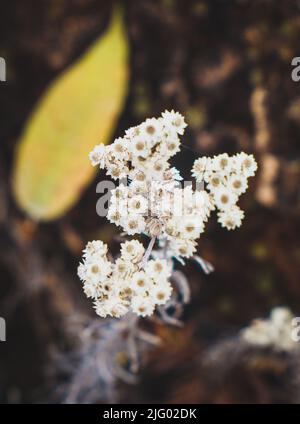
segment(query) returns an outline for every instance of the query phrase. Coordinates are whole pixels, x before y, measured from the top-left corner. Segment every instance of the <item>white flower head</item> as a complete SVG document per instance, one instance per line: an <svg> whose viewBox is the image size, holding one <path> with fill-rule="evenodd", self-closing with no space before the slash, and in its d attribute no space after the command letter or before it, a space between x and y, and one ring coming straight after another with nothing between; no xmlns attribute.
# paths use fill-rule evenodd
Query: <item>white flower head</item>
<svg viewBox="0 0 300 424"><path fill-rule="evenodd" d="M121 219L121 224L125 232L129 235L140 234L144 232L146 227L146 222L143 216L138 214L132 215L131 214Z"/></svg>
<svg viewBox="0 0 300 424"><path fill-rule="evenodd" d="M149 141L148 141L140 135L138 135L131 140L129 145L130 151L133 157L137 157L146 158L149 156L150 152L151 145L150 145Z"/></svg>
<svg viewBox="0 0 300 424"><path fill-rule="evenodd" d="M238 195L242 194L243 193L246 191L248 186L247 179L244 175L240 174L237 174L233 173L228 179L227 183L227 187L229 188Z"/></svg>
<svg viewBox="0 0 300 424"><path fill-rule="evenodd" d="M150 118L143 122L140 126L140 133L141 137L145 139L150 141L152 145L156 142L157 142L159 138L161 135L162 128L161 121L158 119L154 118Z"/></svg>
<svg viewBox="0 0 300 424"><path fill-rule="evenodd" d="M205 174L210 174L212 166L212 162L211 158L207 157L204 156L197 159L195 161L192 168L192 176L197 179L196 180L201 182L204 178Z"/></svg>
<svg viewBox="0 0 300 424"><path fill-rule="evenodd" d="M148 202L146 198L144 196L140 195L136 195L129 199L128 206L128 213L131 214L135 215L136 214L145 214L148 209Z"/></svg>
<svg viewBox="0 0 300 424"><path fill-rule="evenodd" d="M223 227L228 229L229 230L233 230L241 226L243 218L244 218L244 211L241 210L238 206L234 205L229 209L227 209L218 213L218 221L221 225Z"/></svg>
<svg viewBox="0 0 300 424"><path fill-rule="evenodd" d="M103 144L99 144L98 146L97 144L89 154L89 158L93 166L100 165L98 166L102 169L105 168L106 152L106 146Z"/></svg>
<svg viewBox="0 0 300 424"><path fill-rule="evenodd" d="M214 157L212 161L212 169L217 172L221 173L225 173L225 174L230 172L233 164L232 159L227 153L223 153Z"/></svg>
<svg viewBox="0 0 300 424"><path fill-rule="evenodd" d="M151 291L151 295L156 305L164 305L170 298L173 290L171 284L168 282L163 282L165 283L155 285Z"/></svg>
<svg viewBox="0 0 300 424"><path fill-rule="evenodd" d="M170 249L172 253L175 258L182 258L180 257L187 258L192 257L196 251L196 243L194 240L184 239L186 240L178 239L172 239L170 245Z"/></svg>
<svg viewBox="0 0 300 424"><path fill-rule="evenodd" d="M221 187L216 190L215 190L213 194L216 207L221 210L225 210L229 209L234 205L236 204L238 198L236 194L231 190L225 187Z"/></svg>
<svg viewBox="0 0 300 424"><path fill-rule="evenodd" d="M139 295L138 295L134 297L133 297L131 305L132 311L137 314L137 315L143 317L150 316L154 313L155 304L152 299L152 298Z"/></svg>
<svg viewBox="0 0 300 424"><path fill-rule="evenodd" d="M133 276L131 280L131 287L134 291L135 292L139 294L145 294L147 290L149 290L151 284L149 278L145 272L143 271L137 271Z"/></svg>
<svg viewBox="0 0 300 424"><path fill-rule="evenodd" d="M114 266L113 264L113 276L114 276L119 279L120 278L127 278L132 276L135 270L135 266L131 257L130 260L126 257L126 259L123 257L116 259Z"/></svg>
<svg viewBox="0 0 300 424"><path fill-rule="evenodd" d="M250 177L254 176L257 169L257 163L253 155L249 155L243 152L240 153L235 156L235 161L238 167L241 171L245 177Z"/></svg>
<svg viewBox="0 0 300 424"><path fill-rule="evenodd" d="M183 135L186 127L187 125L185 122L184 117L178 112L173 111L175 110L170 111L170 112L166 110L166 111L162 113L163 122L166 127L174 129L178 134Z"/></svg>
<svg viewBox="0 0 300 424"><path fill-rule="evenodd" d="M83 251L83 257L88 260L90 257L95 256L99 258L104 257L107 253L107 246L103 241L99 240L95 240L88 242L84 250Z"/></svg>
<svg viewBox="0 0 300 424"><path fill-rule="evenodd" d="M142 244L137 240L134 239L130 241L127 241L121 244L121 257L126 261L131 261L135 263L139 262L142 258L145 252L145 250Z"/></svg>
<svg viewBox="0 0 300 424"><path fill-rule="evenodd" d="M122 138L117 138L113 143L111 146L111 151L115 158L120 161L127 161L129 158L128 142L126 139Z"/></svg>
<svg viewBox="0 0 300 424"><path fill-rule="evenodd" d="M153 260L149 260L146 265L145 269L147 274L148 275L157 283L162 280L164 281L165 280L169 278L171 274L171 270L170 266L166 260L162 259L157 259Z"/></svg>

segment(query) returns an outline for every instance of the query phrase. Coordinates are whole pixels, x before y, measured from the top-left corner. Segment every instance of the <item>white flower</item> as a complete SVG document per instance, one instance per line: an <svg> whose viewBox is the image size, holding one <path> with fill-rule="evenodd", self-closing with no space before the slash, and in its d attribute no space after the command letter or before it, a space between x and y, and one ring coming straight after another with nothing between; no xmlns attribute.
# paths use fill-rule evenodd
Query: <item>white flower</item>
<svg viewBox="0 0 300 424"><path fill-rule="evenodd" d="M95 310L96 314L101 317L104 318L109 314L109 309L106 307L106 303L101 301L102 300L96 300L93 305Z"/></svg>
<svg viewBox="0 0 300 424"><path fill-rule="evenodd" d="M245 192L248 186L247 182L247 178L241 174L233 174L228 178L227 187L232 190L238 195L239 195Z"/></svg>
<svg viewBox="0 0 300 424"><path fill-rule="evenodd" d="M144 165L144 172L148 181L162 181L163 179L164 173L167 167L169 166L168 162L152 157L154 158L149 159Z"/></svg>
<svg viewBox="0 0 300 424"><path fill-rule="evenodd" d="M105 260L100 261L96 260L91 260L85 264L86 266L86 279L91 282L96 283L105 281L110 273L111 273L111 264L109 261Z"/></svg>
<svg viewBox="0 0 300 424"><path fill-rule="evenodd" d="M262 346L267 346L271 344L272 342L273 337L272 330L272 326L268 322L261 320L256 320L252 323L251 327L247 328L242 332L242 336L248 343L257 345Z"/></svg>
<svg viewBox="0 0 300 424"><path fill-rule="evenodd" d="M120 137L121 138L117 138L111 145L111 151L115 158L120 161L125 161L129 159L128 144L128 142L124 139Z"/></svg>
<svg viewBox="0 0 300 424"><path fill-rule="evenodd" d="M237 205L233 206L229 209L218 213L218 221L221 225L229 230L232 230L236 228L241 226L242 221L244 217L244 213Z"/></svg>
<svg viewBox="0 0 300 424"><path fill-rule="evenodd" d="M145 269L147 274L150 277L157 283L162 280L165 280L169 278L171 274L171 270L170 266L166 260L162 259L157 259L155 260L149 260L146 265Z"/></svg>
<svg viewBox="0 0 300 424"><path fill-rule="evenodd" d="M175 110L170 111L170 112L166 110L166 111L162 113L162 117L164 122L164 125L168 127L173 127L178 134L183 135L186 127L187 125L184 120L184 117L178 112L173 111Z"/></svg>
<svg viewBox="0 0 300 424"><path fill-rule="evenodd" d="M276 307L272 309L270 316L270 318L273 323L276 327L280 327L283 325L287 325L291 326L291 322L293 318L293 315L289 309L285 307Z"/></svg>
<svg viewBox="0 0 300 424"><path fill-rule="evenodd" d="M77 270L77 273L81 281L85 281L86 279L86 267L84 263L80 263Z"/></svg>
<svg viewBox="0 0 300 424"><path fill-rule="evenodd" d="M134 272L135 271L135 267L133 263L131 262L132 258L130 256L130 260L126 260L122 257L116 260L114 265L113 266L113 276L115 276L118 278L127 278L131 276ZM142 253L141 257L144 254Z"/></svg>
<svg viewBox="0 0 300 424"><path fill-rule="evenodd" d="M195 206L195 213L198 213L200 218L205 222L206 222L211 212L215 207L213 203L212 198L205 190L199 190L201 191L196 191L194 194Z"/></svg>
<svg viewBox="0 0 300 424"><path fill-rule="evenodd" d="M150 151L150 147L146 139L143 138L139 135L132 139L129 145L130 150L133 157L138 156L138 157L147 158L149 155Z"/></svg>
<svg viewBox="0 0 300 424"><path fill-rule="evenodd" d="M126 177L129 173L129 168L126 166L122 164L115 164L111 165L107 166L107 174L111 176L114 179L122 179Z"/></svg>
<svg viewBox="0 0 300 424"><path fill-rule="evenodd" d="M178 137L176 136L172 136L174 137L170 137L165 140L160 147L160 154L163 158L167 158L168 159L173 156L180 151L180 141Z"/></svg>
<svg viewBox="0 0 300 424"><path fill-rule="evenodd" d="M216 191L218 188L222 187L225 180L223 176L221 174L217 173L212 173L206 178L207 186L208 190L209 190L212 192Z"/></svg>
<svg viewBox="0 0 300 424"><path fill-rule="evenodd" d="M89 154L89 158L93 166L99 165L101 169L105 167L106 151L106 146L103 144L99 144L98 146L97 144Z"/></svg>
<svg viewBox="0 0 300 424"><path fill-rule="evenodd" d="M227 153L223 153L225 154L221 154L216 156L215 155L212 161L212 169L217 172L222 173L227 173L231 171L233 163L232 164L232 159Z"/></svg>
<svg viewBox="0 0 300 424"><path fill-rule="evenodd" d="M112 223L116 225L121 225L121 220L124 216L124 210L123 208L123 213L120 212L120 205L117 206L113 205L109 207L108 212L106 216L108 220Z"/></svg>
<svg viewBox="0 0 300 424"><path fill-rule="evenodd" d="M100 240L94 240L89 242L88 242L84 250L83 251L83 257L87 259L91 256L96 256L100 258L106 255L107 253L107 245Z"/></svg>
<svg viewBox="0 0 300 424"><path fill-rule="evenodd" d="M282 307L276 307L271 311L270 318L266 319L258 319L253 321L250 326L241 331L241 336L247 343L258 346L265 347L272 347L275 351L288 352L293 350L297 345L291 337L292 323L293 315L289 309Z"/></svg>
<svg viewBox="0 0 300 424"><path fill-rule="evenodd" d="M127 139L131 139L138 135L139 135L140 131L140 130L139 126L135 126L130 128L125 131L125 136Z"/></svg>
<svg viewBox="0 0 300 424"><path fill-rule="evenodd" d="M166 233L166 237L174 239L173 238L179 237L178 221L176 218L172 217L173 218L168 219L165 229Z"/></svg>
<svg viewBox="0 0 300 424"><path fill-rule="evenodd" d="M237 201L237 195L231 190L225 187L220 187L219 189L215 190L213 194L215 203L218 209L222 210L226 210L231 208Z"/></svg>
<svg viewBox="0 0 300 424"><path fill-rule="evenodd" d="M146 222L143 216L139 215L135 214L137 215L128 215L128 217L122 218L121 224L125 232L129 235L140 234L144 232L146 227Z"/></svg>
<svg viewBox="0 0 300 424"><path fill-rule="evenodd" d="M89 281L85 283L83 287L84 292L88 298L98 299L101 295L102 289L102 287L100 283L95 284L90 281Z"/></svg>
<svg viewBox="0 0 300 424"><path fill-rule="evenodd" d="M196 243L194 240L184 239L185 240L179 239L172 239L170 243L170 249L172 252L173 256L177 258L184 257L188 258L192 256L193 256L196 251Z"/></svg>
<svg viewBox="0 0 300 424"><path fill-rule="evenodd" d="M130 240L132 241L127 241L121 244L121 257L126 261L131 261L135 263L139 262L142 258L145 252L145 250L142 244L137 240Z"/></svg>
<svg viewBox="0 0 300 424"><path fill-rule="evenodd" d="M183 218L180 222L179 227L180 236L185 239L185 238L190 239L195 239L200 237L200 235L204 230L204 224L200 217L192 215L193 216L187 216Z"/></svg>
<svg viewBox="0 0 300 424"><path fill-rule="evenodd" d="M136 195L130 199L128 205L128 212L131 214L143 214L147 211L148 207L148 203L146 198L144 196L140 195Z"/></svg>
<svg viewBox="0 0 300 424"><path fill-rule="evenodd" d="M131 286L133 290L137 293L141 294L146 292L149 288L150 286L150 282L148 277L144 271L139 271L134 274L131 281Z"/></svg>
<svg viewBox="0 0 300 424"><path fill-rule="evenodd" d="M165 180L178 181L182 181L183 179L180 174L180 172L177 168L173 167L168 170L166 170L164 176Z"/></svg>
<svg viewBox="0 0 300 424"><path fill-rule="evenodd" d="M115 302L112 306L111 304L110 315L113 317L120 318L120 317L125 315L128 311L128 307L122 303L120 302Z"/></svg>
<svg viewBox="0 0 300 424"><path fill-rule="evenodd" d="M152 144L157 141L161 134L162 128L161 121L155 118L151 118L147 120L140 125L140 133L141 137L152 142Z"/></svg>
<svg viewBox="0 0 300 424"><path fill-rule="evenodd" d="M113 198L118 199L126 199L128 195L128 187L123 184L120 184L119 186L112 190L111 191L111 203L113 199Z"/></svg>
<svg viewBox="0 0 300 424"><path fill-rule="evenodd" d="M257 169L257 163L253 156L254 155L249 155L243 152L240 153L235 156L235 161L237 165L240 169L244 176L249 177L250 177L254 176Z"/></svg>
<svg viewBox="0 0 300 424"><path fill-rule="evenodd" d="M205 173L206 173L211 170L211 158L205 157L206 156L196 159L193 165L192 172L192 176L198 181L202 181L204 178Z"/></svg>
<svg viewBox="0 0 300 424"><path fill-rule="evenodd" d="M105 302L97 301L94 304L94 306L97 314L101 317L105 317L108 315L114 317L119 318L124 315L128 312L128 307L121 302L121 301L113 299L109 299Z"/></svg>
<svg viewBox="0 0 300 424"><path fill-rule="evenodd" d="M165 283L155 285L151 291L151 296L156 304L161 305L165 304L170 298L173 290L171 284L167 282L163 282Z"/></svg>
<svg viewBox="0 0 300 424"><path fill-rule="evenodd" d="M137 296L133 297L131 305L132 311L138 315L144 317L152 315L154 311L155 305L152 299L148 297L148 298L142 297L144 296Z"/></svg>

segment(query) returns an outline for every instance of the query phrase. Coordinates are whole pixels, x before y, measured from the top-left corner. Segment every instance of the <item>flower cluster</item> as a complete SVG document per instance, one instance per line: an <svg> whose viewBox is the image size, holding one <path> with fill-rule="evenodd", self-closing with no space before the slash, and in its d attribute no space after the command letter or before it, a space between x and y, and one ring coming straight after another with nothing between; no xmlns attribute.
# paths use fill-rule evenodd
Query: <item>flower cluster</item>
<svg viewBox="0 0 300 424"><path fill-rule="evenodd" d="M264 347L271 347L278 351L289 351L295 348L296 344L291 337L292 327L291 323L294 317L290 310L284 307L277 307L272 310L269 319L255 319L250 326L243 330L241 334L243 339L249 344Z"/></svg>
<svg viewBox="0 0 300 424"><path fill-rule="evenodd" d="M196 250L196 240L204 230L205 223L214 207L210 197L206 191L194 191L190 185L183 188L177 186L177 181L174 175L174 171L170 169L170 175L164 177L164 179L159 181L146 181L142 183L134 181L128 186L122 185L113 190L107 217L109 221L122 227L125 232L130 235L144 233L151 237L156 237L160 240L168 240L168 246L175 257L190 257Z"/></svg>
<svg viewBox="0 0 300 424"><path fill-rule="evenodd" d="M170 168L169 159L177 153L180 149L180 142L179 135L182 135L186 126L183 116L177 112L171 111L165 111L159 119L154 118L148 119L140 125L128 129L123 137L117 138L111 145L107 146L102 144L96 145L89 155L92 165L99 165L100 169L106 169L107 174L114 179L120 179L128 177L132 181L136 180L143 181L146 179L155 180L161 180L165 171Z"/></svg>
<svg viewBox="0 0 300 424"><path fill-rule="evenodd" d="M126 241L121 246L121 255L113 264L107 257L107 245L99 240L89 242L83 252L83 262L79 265L78 272L79 277L84 283L83 288L86 295L94 300L94 306L97 314L102 317L110 316L119 318L124 315L130 310L140 316L144 317L152 314L156 305L164 305L171 296L172 289L169 279L171 275L171 270L167 261L163 259L148 260L144 265L143 258L145 253L143 245L137 240Z"/></svg>
<svg viewBox="0 0 300 424"><path fill-rule="evenodd" d="M245 192L248 186L248 178L255 175L257 168L257 164L253 156L242 152L231 157L226 153L218 155L212 158L206 157L202 157L196 160L192 169L192 174L198 182L204 182L213 200L214 204L218 210L218 222L224 227L230 230L240 226L245 214L236 204L241 194Z"/></svg>
<svg viewBox="0 0 300 424"><path fill-rule="evenodd" d="M120 258L113 264L106 257L107 247L99 241L88 244L84 254L84 260L79 269L79 276L84 282L84 289L87 296L94 299L97 313L101 316L110 315L120 317L130 310L142 316L151 315L156 304L165 304L171 294L171 287L168 281L173 257L183 262L183 258L190 258L196 253L197 240L204 231L206 222L214 209L218 209L218 221L229 230L235 229L241 225L244 213L236 204L239 197L247 188L248 177L253 176L257 168L256 162L252 155L241 153L231 157L224 153L213 158L201 157L194 162L192 174L196 179L196 186L191 184L182 186L182 179L178 170L170 166L170 158L180 150L180 136L184 134L186 124L182 115L172 110L163 112L160 118L152 118L126 131L124 137L117 138L110 146L98 144L89 155L92 164L106 170L107 175L116 180L122 180L116 188L112 189L107 216L108 220L118 226L129 236L143 234L157 241L160 248L164 253L163 259L148 260L151 255L144 252L143 246L138 241L133 240L122 245ZM133 254L126 253L128 248L132 250ZM142 258L143 254L147 258L146 263Z"/></svg>

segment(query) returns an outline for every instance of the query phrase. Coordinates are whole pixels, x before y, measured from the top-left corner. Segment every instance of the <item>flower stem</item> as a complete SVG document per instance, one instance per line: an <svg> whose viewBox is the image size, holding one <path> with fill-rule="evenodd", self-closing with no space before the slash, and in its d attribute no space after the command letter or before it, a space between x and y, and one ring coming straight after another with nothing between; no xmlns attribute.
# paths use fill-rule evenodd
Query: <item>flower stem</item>
<svg viewBox="0 0 300 424"><path fill-rule="evenodd" d="M144 268L150 256L154 246L156 239L156 237L152 237L145 253L140 263L140 264L139 268L142 269Z"/></svg>

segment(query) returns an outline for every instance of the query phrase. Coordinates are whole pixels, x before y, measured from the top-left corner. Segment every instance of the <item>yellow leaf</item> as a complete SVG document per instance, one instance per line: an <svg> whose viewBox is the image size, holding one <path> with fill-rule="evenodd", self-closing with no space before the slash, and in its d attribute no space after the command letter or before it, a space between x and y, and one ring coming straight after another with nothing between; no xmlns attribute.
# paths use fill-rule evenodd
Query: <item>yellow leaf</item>
<svg viewBox="0 0 300 424"><path fill-rule="evenodd" d="M42 97L27 124L17 148L13 179L13 189L18 204L33 218L40 220L51 220L59 217L72 207L79 197L83 189L91 180L95 172L88 158L88 154L95 144L108 142L111 136L124 103L128 81L128 69L127 65L128 47L122 21L121 13L117 11L105 35L98 39L81 58L54 81Z"/></svg>

